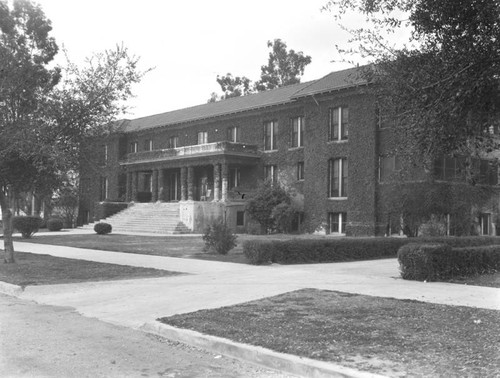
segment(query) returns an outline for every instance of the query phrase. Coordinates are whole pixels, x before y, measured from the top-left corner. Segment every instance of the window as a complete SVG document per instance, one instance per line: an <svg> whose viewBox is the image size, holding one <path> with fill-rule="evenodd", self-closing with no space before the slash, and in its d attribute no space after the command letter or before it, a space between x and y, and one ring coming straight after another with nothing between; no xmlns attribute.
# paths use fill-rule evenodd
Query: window
<svg viewBox="0 0 500 378"><path fill-rule="evenodd" d="M491 218L491 214L487 213L484 213L480 215L480 219L481 235L485 236L490 235L490 228Z"/></svg>
<svg viewBox="0 0 500 378"><path fill-rule="evenodd" d="M208 143L208 132L204 131L200 131L202 132L198 132L198 144L204 144Z"/></svg>
<svg viewBox="0 0 500 378"><path fill-rule="evenodd" d="M144 151L152 151L153 149L153 140L151 139L147 140L145 140L144 145Z"/></svg>
<svg viewBox="0 0 500 378"><path fill-rule="evenodd" d="M346 231L347 218L347 214L344 212L330 212L332 213L328 213L328 233L333 234L345 235Z"/></svg>
<svg viewBox="0 0 500 378"><path fill-rule="evenodd" d="M291 126L291 147L302 147L303 145L304 128L304 124L303 117L295 117L297 118L293 118L290 120Z"/></svg>
<svg viewBox="0 0 500 378"><path fill-rule="evenodd" d="M227 131L227 140L231 142L237 143L240 142L240 132L238 127L229 127Z"/></svg>
<svg viewBox="0 0 500 378"><path fill-rule="evenodd" d="M347 159L343 158L338 158L329 160L328 179L328 197L333 198L343 198L347 197L348 179L348 166Z"/></svg>
<svg viewBox="0 0 500 378"><path fill-rule="evenodd" d="M244 226L244 216L245 212L243 211L237 211L236 214L236 226Z"/></svg>
<svg viewBox="0 0 500 378"><path fill-rule="evenodd" d="M271 150L275 150L277 145L278 125L276 121L269 121L271 122L266 122L264 125L264 150L268 151Z"/></svg>
<svg viewBox="0 0 500 378"><path fill-rule="evenodd" d="M178 146L178 138L177 136L173 136L169 138L168 143L168 147L166 148L177 148Z"/></svg>
<svg viewBox="0 0 500 378"><path fill-rule="evenodd" d="M348 135L349 113L348 107L338 107L334 108L329 108L329 141L348 140Z"/></svg>
<svg viewBox="0 0 500 378"><path fill-rule="evenodd" d="M448 180L452 181L457 180L461 181L465 180L466 174L466 162L464 158L445 157L441 157L436 159L434 163L434 176L436 180Z"/></svg>
<svg viewBox="0 0 500 378"><path fill-rule="evenodd" d="M108 179L105 177L101 177L100 180L100 201L103 201L107 199L108 197Z"/></svg>
<svg viewBox="0 0 500 378"><path fill-rule="evenodd" d="M130 142L130 147L129 152L132 153L137 153L138 151L138 142L132 142L131 144Z"/></svg>
<svg viewBox="0 0 500 378"><path fill-rule="evenodd" d="M304 180L304 162L298 162L297 165L297 180Z"/></svg>
<svg viewBox="0 0 500 378"><path fill-rule="evenodd" d="M395 156L388 156L384 157L379 157L379 181L384 182L390 179L393 174L401 170L401 161L399 157Z"/></svg>
<svg viewBox="0 0 500 378"><path fill-rule="evenodd" d="M264 166L264 176L266 180L270 180L271 182L276 183L277 181L277 166L275 165L268 165Z"/></svg>
<svg viewBox="0 0 500 378"><path fill-rule="evenodd" d="M498 185L498 167L497 162L484 159L474 161L474 171L478 176L476 180L479 184L490 185Z"/></svg>
<svg viewBox="0 0 500 378"><path fill-rule="evenodd" d="M230 168L229 175L229 189L240 186L240 169L238 168Z"/></svg>
<svg viewBox="0 0 500 378"><path fill-rule="evenodd" d="M108 160L108 146L106 145L102 145L99 159L100 160L99 162L101 166L105 166Z"/></svg>

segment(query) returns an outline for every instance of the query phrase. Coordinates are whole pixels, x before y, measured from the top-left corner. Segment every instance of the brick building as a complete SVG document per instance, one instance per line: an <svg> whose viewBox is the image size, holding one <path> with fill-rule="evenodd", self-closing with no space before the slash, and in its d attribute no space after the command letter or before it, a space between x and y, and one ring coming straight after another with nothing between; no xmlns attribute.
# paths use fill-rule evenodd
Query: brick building
<svg viewBox="0 0 500 378"><path fill-rule="evenodd" d="M293 191L293 200L301 210L300 230L306 232L322 230L327 233L343 235L382 235L387 232L387 213L381 201L384 184L381 180L380 161L384 172L391 168L390 160L383 159L389 149L388 132L378 120L375 101L366 90L367 85L357 68L332 73L318 80L137 119L121 121L114 134L96 144L96 165L86 164L81 171L81 191L80 222L89 223L102 217L94 204L103 201L145 203L165 202L177 205L180 220L191 231L200 232L209 220L223 217L236 231L245 232L254 226L245 213L245 202L253 193L259 180L267 178L278 181ZM494 221L493 216L487 230L491 235Z"/></svg>

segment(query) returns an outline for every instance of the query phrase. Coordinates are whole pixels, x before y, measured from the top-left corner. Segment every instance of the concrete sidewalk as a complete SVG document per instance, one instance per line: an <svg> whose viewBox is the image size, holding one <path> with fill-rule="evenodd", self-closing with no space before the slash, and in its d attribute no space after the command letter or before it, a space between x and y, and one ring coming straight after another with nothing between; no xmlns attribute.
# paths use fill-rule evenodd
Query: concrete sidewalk
<svg viewBox="0 0 500 378"><path fill-rule="evenodd" d="M111 323L158 333L171 338L178 333L161 326L155 320L160 317L237 304L305 288L315 288L384 297L389 297L458 306L466 306L500 310L500 289L444 283L427 283L403 280L399 278L397 259L389 259L343 263L257 266L190 259L164 257L94 250L19 242L15 242L15 251L20 251L109 263L162 269L187 273L183 275L170 277L38 286L29 286L15 293L18 297L35 301L39 303L60 306L70 306L83 315ZM345 372L341 366L320 364L293 356L275 356L268 350L269 360L276 364L268 363L264 366L280 370L285 364L289 373L310 376L315 370L314 376L338 376L361 377L365 373ZM227 354L244 360L249 355L257 355L257 364L262 358L263 352L251 346L239 345L235 346L230 342L199 334L195 337L190 333L182 332L179 342L208 343L210 349L220 348L219 353L226 353L226 348L237 352Z"/></svg>

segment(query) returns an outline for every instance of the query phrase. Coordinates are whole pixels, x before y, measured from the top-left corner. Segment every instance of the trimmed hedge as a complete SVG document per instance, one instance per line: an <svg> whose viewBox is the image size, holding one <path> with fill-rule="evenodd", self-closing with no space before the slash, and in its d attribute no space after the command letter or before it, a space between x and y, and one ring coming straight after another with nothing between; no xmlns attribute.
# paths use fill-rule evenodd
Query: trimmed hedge
<svg viewBox="0 0 500 378"><path fill-rule="evenodd" d="M108 234L111 233L112 229L112 227L110 224L103 222L101 222L94 225L94 230L97 234L102 235Z"/></svg>
<svg viewBox="0 0 500 378"><path fill-rule="evenodd" d="M451 247L467 247L500 244L500 237L440 237L436 238L330 238L316 239L297 238L289 240L251 240L243 242L243 253L251 264L259 265L269 263L293 264L300 263L316 263L367 260L371 259L397 257L398 249L405 245L417 241L422 243L445 244Z"/></svg>
<svg viewBox="0 0 500 378"><path fill-rule="evenodd" d="M42 218L35 216L14 216L12 219L12 225L14 229L20 232L23 238L31 238L32 235L38 231L42 223Z"/></svg>
<svg viewBox="0 0 500 378"><path fill-rule="evenodd" d="M60 231L63 227L63 222L61 219L57 218L50 218L47 222L47 227L49 231Z"/></svg>
<svg viewBox="0 0 500 378"><path fill-rule="evenodd" d="M400 248L398 252L398 258L402 278L410 280L431 281L435 281L446 280L455 277L464 277L496 272L500 269L500 245L475 246L459 248L453 248L448 245L442 244L428 244L410 243Z"/></svg>

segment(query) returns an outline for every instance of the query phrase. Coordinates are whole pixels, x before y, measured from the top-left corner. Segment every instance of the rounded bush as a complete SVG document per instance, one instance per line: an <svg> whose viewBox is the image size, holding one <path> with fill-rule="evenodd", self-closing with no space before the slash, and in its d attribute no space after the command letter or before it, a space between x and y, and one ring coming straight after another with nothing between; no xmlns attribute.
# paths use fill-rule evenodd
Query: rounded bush
<svg viewBox="0 0 500 378"><path fill-rule="evenodd" d="M14 216L12 222L13 228L21 233L23 238L29 238L35 233L39 230L42 220L40 217L32 216Z"/></svg>
<svg viewBox="0 0 500 378"><path fill-rule="evenodd" d="M101 222L94 225L94 230L97 234L102 235L108 234L111 233L112 229L112 227L110 224L103 222Z"/></svg>
<svg viewBox="0 0 500 378"><path fill-rule="evenodd" d="M221 255L225 255L232 249L236 246L236 242L237 236L233 234L232 230L224 223L220 222L214 222L206 228L203 237L203 241L205 242L204 251L208 251L212 250Z"/></svg>
<svg viewBox="0 0 500 378"><path fill-rule="evenodd" d="M57 218L50 218L47 222L47 227L49 231L60 231L63 227L63 222L61 219Z"/></svg>

